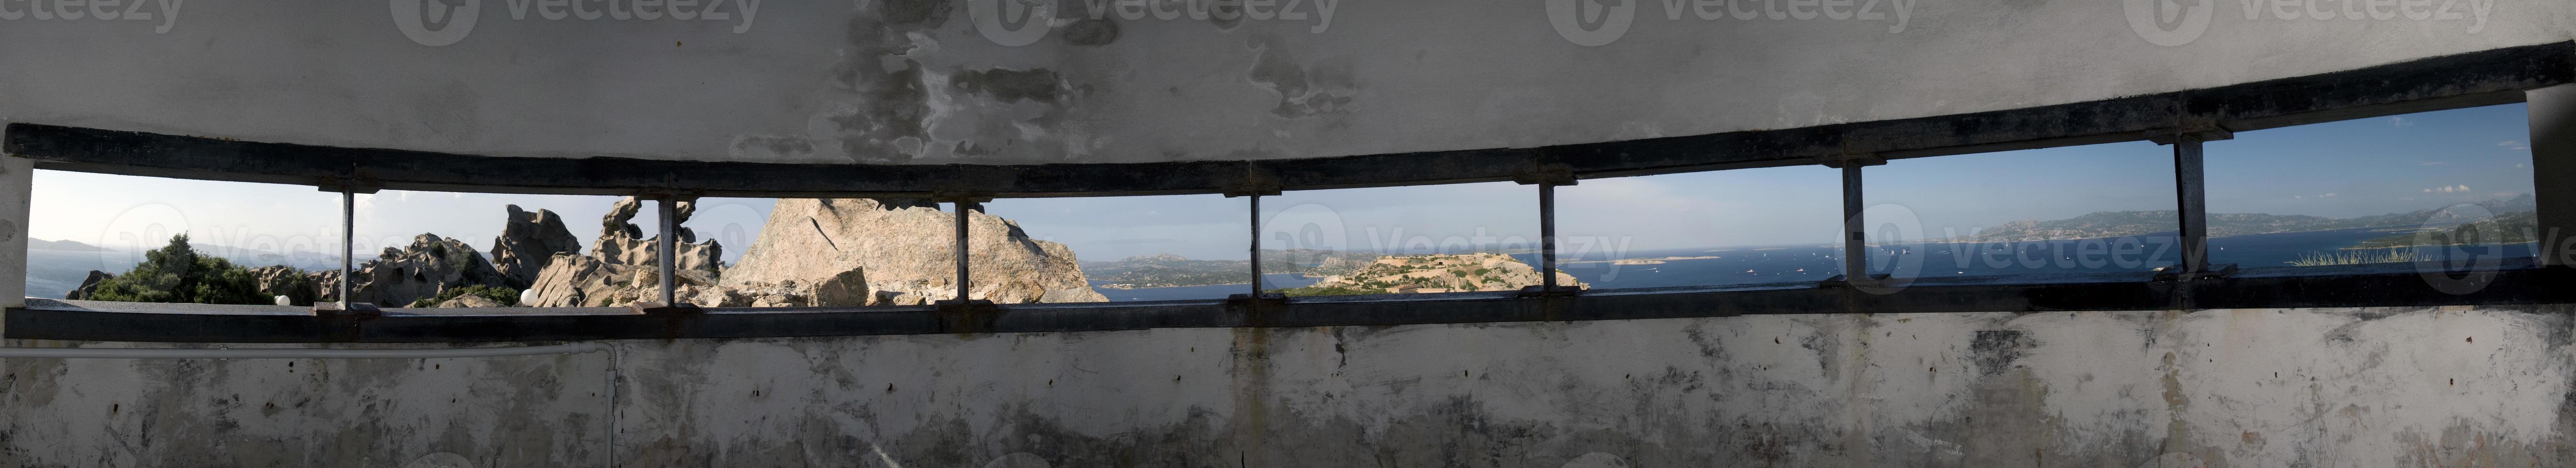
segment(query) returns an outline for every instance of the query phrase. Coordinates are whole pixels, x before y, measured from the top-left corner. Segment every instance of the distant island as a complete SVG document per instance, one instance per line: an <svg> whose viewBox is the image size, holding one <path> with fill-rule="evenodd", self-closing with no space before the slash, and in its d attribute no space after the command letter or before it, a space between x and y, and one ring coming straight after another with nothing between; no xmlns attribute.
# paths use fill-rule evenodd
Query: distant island
<svg viewBox="0 0 2576 468"><path fill-rule="evenodd" d="M1982 243L2120 237L2177 231L2178 212L2170 210L2150 211L2110 211L2090 213L2072 218L2047 221L2025 220L2010 222L1949 241ZM2455 224L2473 221L2435 208L2419 211L2348 218L2333 218L2299 215L2247 214L2210 214L2208 221L2208 235L2212 237L2432 224ZM2533 226L2528 215L2536 206L2531 195L2524 194L2515 198L2477 203L2497 217L2488 223L2510 228L2514 213L2525 213L2521 226ZM2383 239L2374 239L2363 244L2384 244ZM2407 245L2412 245L2413 234L2407 234Z"/></svg>
<svg viewBox="0 0 2576 468"><path fill-rule="evenodd" d="M1383 256L1348 275L1329 276L1311 286L1275 290L1287 296L1316 296L1500 291L1511 291L1543 283L1537 268L1507 255L1490 253ZM1569 275L1558 271L1558 285L1587 287Z"/></svg>
<svg viewBox="0 0 2576 468"><path fill-rule="evenodd" d="M1116 261L1080 262L1087 277L1102 284L1098 288L1121 289L1240 284L1248 284L1249 264L1246 260L1196 260L1168 253L1133 257ZM1264 273L1296 273L1311 277L1349 274L1384 254L1307 249L1262 250L1263 269Z"/></svg>

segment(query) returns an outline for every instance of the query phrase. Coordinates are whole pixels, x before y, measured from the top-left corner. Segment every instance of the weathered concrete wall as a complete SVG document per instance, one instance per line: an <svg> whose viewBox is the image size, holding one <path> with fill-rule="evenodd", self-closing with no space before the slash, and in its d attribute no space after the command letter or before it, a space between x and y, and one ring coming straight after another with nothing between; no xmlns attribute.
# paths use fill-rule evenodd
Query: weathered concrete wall
<svg viewBox="0 0 2576 468"><path fill-rule="evenodd" d="M2575 461L2570 308L2216 310L2183 312L1818 315L1585 322L1286 329L1171 329L1117 332L621 342L613 353L483 359L332 361L7 360L0 388L0 466L391 466L436 462L478 466L697 466L1078 467L1105 466L1460 466L1464 467L1831 466L2273 467L2278 466L2567 466Z"/></svg>
<svg viewBox="0 0 2576 468"><path fill-rule="evenodd" d="M864 0L844 2L701 1L685 10L725 13L726 19L581 19L577 12L660 1L577 1L529 0L466 0L442 29L422 22L451 17L441 1L251 2L0 0L0 120L295 143L538 157L618 156L729 161L912 163L1119 162L1283 158L1561 144L1955 114L2111 98L2323 73L2432 56L2576 39L2576 3L2557 0L2038 1L2034 0L1554 0L1259 1L1303 17L1223 19L1181 11L1217 0ZM1007 1L1056 11L1032 43L1013 46L1007 26L979 27L972 9ZM1168 19L1124 17L1120 10L1177 12ZM74 19L53 15L56 4L90 8ZM123 10L114 20L86 13Z"/></svg>

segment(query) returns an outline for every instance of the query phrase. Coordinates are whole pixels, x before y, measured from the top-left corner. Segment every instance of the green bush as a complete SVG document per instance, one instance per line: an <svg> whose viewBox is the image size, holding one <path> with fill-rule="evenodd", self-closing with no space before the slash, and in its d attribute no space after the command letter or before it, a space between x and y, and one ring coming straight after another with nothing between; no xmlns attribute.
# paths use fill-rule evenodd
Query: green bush
<svg viewBox="0 0 2576 468"><path fill-rule="evenodd" d="M92 300L138 302L271 305L275 303L275 298L259 291L256 277L247 269L222 258L203 255L193 250L185 233L173 236L165 247L145 253L146 260L125 273L101 282L87 298Z"/></svg>
<svg viewBox="0 0 2576 468"><path fill-rule="evenodd" d="M507 288L482 285L477 284L447 289L442 291L434 297L419 299L412 303L409 307L433 307L440 303L465 295L470 294L488 298L500 303L505 306L518 306L519 291Z"/></svg>

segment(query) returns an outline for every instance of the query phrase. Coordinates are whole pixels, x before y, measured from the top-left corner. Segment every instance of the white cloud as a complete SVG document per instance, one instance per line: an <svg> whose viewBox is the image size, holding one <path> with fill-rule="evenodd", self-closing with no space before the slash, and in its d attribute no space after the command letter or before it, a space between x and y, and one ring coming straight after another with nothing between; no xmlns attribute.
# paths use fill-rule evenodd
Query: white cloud
<svg viewBox="0 0 2576 468"><path fill-rule="evenodd" d="M2412 126L2413 122L2398 116L2389 116L2391 127L2401 127Z"/></svg>
<svg viewBox="0 0 2576 468"><path fill-rule="evenodd" d="M2530 150L2528 144L2520 141L2509 141L2502 141L2497 143L2498 146L2514 150Z"/></svg>
<svg viewBox="0 0 2576 468"><path fill-rule="evenodd" d="M2334 197L2338 195L2337 193L2327 193L2320 196L2320 198L2329 198Z"/></svg>
<svg viewBox="0 0 2576 468"><path fill-rule="evenodd" d="M2465 185L2456 185L2452 186L2447 186L2423 189L2423 193L2463 193L2471 191L2471 188Z"/></svg>

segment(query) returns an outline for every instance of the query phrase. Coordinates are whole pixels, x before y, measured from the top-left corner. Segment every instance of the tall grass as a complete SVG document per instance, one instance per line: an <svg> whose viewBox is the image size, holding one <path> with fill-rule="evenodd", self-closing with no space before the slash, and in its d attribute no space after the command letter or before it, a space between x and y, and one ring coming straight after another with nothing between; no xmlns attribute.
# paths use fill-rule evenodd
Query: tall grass
<svg viewBox="0 0 2576 468"><path fill-rule="evenodd" d="M2302 254L2299 259L2287 262L2292 265L2305 267L2314 266L2351 265L2384 263L2410 263L2416 260L2412 249L2386 249L2384 250L2348 250L2331 253L2313 252Z"/></svg>

